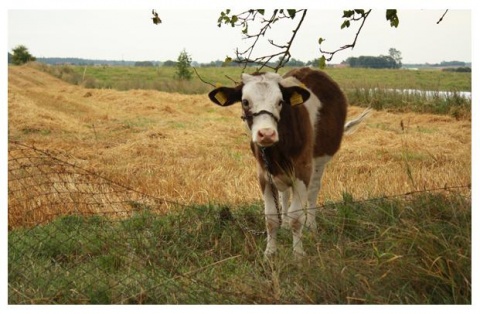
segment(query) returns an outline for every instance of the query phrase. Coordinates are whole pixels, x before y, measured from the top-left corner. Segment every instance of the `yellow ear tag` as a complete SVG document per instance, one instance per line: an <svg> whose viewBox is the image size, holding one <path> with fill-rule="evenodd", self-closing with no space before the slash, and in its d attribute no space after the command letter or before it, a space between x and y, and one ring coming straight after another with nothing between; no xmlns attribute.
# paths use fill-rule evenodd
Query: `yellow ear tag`
<svg viewBox="0 0 480 314"><path fill-rule="evenodd" d="M227 98L223 92L220 91L216 93L215 96L214 96L217 101L223 106L227 102Z"/></svg>
<svg viewBox="0 0 480 314"><path fill-rule="evenodd" d="M294 106L304 103L303 98L299 93L295 92L291 95L290 99L290 103L293 107Z"/></svg>

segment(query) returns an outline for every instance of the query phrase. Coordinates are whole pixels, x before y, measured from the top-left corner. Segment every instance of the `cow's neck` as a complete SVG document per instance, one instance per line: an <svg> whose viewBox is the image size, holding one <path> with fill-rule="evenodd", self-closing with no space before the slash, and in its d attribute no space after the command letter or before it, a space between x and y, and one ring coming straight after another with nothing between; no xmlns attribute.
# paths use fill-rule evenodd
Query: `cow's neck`
<svg viewBox="0 0 480 314"><path fill-rule="evenodd" d="M256 158L261 165L264 170L269 172L272 176L287 175L293 175L293 161L291 157L283 151L279 145L274 145L269 147L263 148L256 146L255 151Z"/></svg>

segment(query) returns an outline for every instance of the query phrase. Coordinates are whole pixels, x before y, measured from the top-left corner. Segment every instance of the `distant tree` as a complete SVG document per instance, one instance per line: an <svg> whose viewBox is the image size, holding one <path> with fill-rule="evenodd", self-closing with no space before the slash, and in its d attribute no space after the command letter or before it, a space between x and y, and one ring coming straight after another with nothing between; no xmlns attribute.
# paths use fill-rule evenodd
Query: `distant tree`
<svg viewBox="0 0 480 314"><path fill-rule="evenodd" d="M457 61L443 61L438 65L442 67L453 66L457 66L462 67L466 66L465 62Z"/></svg>
<svg viewBox="0 0 480 314"><path fill-rule="evenodd" d="M376 57L372 56L361 56L359 57L351 57L346 60L346 62L350 67L377 68L398 68L396 61L392 57L388 56L380 56Z"/></svg>
<svg viewBox="0 0 480 314"><path fill-rule="evenodd" d="M299 67L305 66L305 63L303 61L295 59L296 58L291 58L286 64L286 66ZM281 62L281 60L278 61Z"/></svg>
<svg viewBox="0 0 480 314"><path fill-rule="evenodd" d="M16 65L20 65L26 63L30 61L34 61L37 59L29 53L28 48L23 45L19 45L12 50L13 54L12 59L12 63Z"/></svg>
<svg viewBox="0 0 480 314"><path fill-rule="evenodd" d="M135 62L134 66L139 67L152 67L154 66L153 62L149 61L139 61Z"/></svg>
<svg viewBox="0 0 480 314"><path fill-rule="evenodd" d="M343 61L351 67L355 67L357 66L356 62L357 63L358 58L354 57L350 57Z"/></svg>
<svg viewBox="0 0 480 314"><path fill-rule="evenodd" d="M222 67L225 63L224 61L218 60L214 60L216 61L212 61L208 63L203 63L199 66L204 67Z"/></svg>
<svg viewBox="0 0 480 314"><path fill-rule="evenodd" d="M395 60L397 69L402 67L402 59L401 52L398 50L394 48L390 48L389 51L389 56Z"/></svg>
<svg viewBox="0 0 480 314"><path fill-rule="evenodd" d="M191 66L192 59L191 58L188 54L184 48L178 57L176 65L177 71L176 70L176 75L177 79L184 80L190 80L192 77L192 71L190 70Z"/></svg>
<svg viewBox="0 0 480 314"><path fill-rule="evenodd" d="M172 60L168 60L164 62L163 62L162 66L167 67L172 67L176 66L176 62Z"/></svg>
<svg viewBox="0 0 480 314"><path fill-rule="evenodd" d="M442 69L442 71L449 72L462 72L471 73L471 68L469 67L458 67L456 68L446 68Z"/></svg>

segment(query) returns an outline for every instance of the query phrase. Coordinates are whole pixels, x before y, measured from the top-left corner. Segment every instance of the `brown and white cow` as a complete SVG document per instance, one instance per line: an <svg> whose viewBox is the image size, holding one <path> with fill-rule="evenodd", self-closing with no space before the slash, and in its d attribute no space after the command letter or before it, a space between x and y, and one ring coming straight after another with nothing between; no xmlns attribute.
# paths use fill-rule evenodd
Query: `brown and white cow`
<svg viewBox="0 0 480 314"><path fill-rule="evenodd" d="M240 101L243 113L242 117L251 133L251 148L257 162L257 173L264 200L267 235L267 244L265 253L267 257L276 252L276 235L280 223L276 206L276 198L279 191L282 208L282 222L291 228L293 236L293 249L296 254L304 255L301 239L304 222L308 228L316 228L315 215L315 205L321 185L321 179L326 164L339 149L344 131L356 125L365 117L366 113L346 124L347 100L340 88L328 75L323 72L307 68L293 69L283 76L273 73L242 74L242 81L237 87L219 87L209 93L210 100L219 106L229 106Z"/></svg>

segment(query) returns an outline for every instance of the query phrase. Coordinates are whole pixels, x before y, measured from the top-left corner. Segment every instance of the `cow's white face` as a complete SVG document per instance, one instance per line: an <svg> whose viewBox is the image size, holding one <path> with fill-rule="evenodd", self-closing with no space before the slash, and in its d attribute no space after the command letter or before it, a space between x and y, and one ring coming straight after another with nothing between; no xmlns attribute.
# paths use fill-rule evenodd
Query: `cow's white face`
<svg viewBox="0 0 480 314"><path fill-rule="evenodd" d="M279 141L277 125L280 120L280 112L284 103L279 83L281 79L280 75L273 73L264 73L266 74L256 76L245 74L242 75L242 81L244 85L242 91L242 98L241 102L245 117L245 122L251 133L253 143L263 147L267 147L273 145Z"/></svg>
<svg viewBox="0 0 480 314"><path fill-rule="evenodd" d="M283 80L281 76L275 73L266 73L259 75L242 74L242 83L235 87L219 87L211 91L208 95L211 101L220 106L229 106L237 102L241 102L243 116L248 128L251 132L252 142L261 147L268 147L273 145L280 141L279 135L278 126L281 121L281 116L288 117L288 111L294 106L307 101L310 96L310 92L301 86L288 84ZM281 114L282 110L288 110L283 114Z"/></svg>

